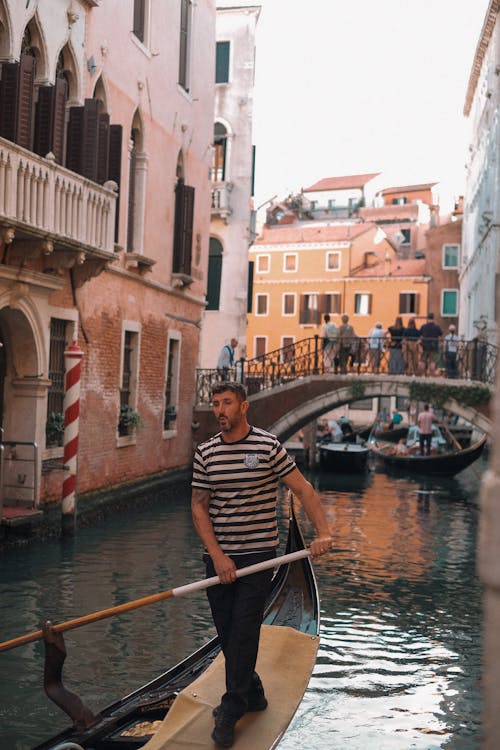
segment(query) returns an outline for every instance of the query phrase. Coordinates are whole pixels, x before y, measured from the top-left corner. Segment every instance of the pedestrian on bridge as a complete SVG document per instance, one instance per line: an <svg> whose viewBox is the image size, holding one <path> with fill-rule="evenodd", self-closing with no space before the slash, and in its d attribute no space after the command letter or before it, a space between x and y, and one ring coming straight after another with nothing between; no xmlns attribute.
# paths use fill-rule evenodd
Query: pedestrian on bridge
<svg viewBox="0 0 500 750"><path fill-rule="evenodd" d="M403 330L403 340L402 345L405 364L405 374L411 376L418 374L421 351L420 348L420 332L417 328L415 318L411 318L408 322L408 326Z"/></svg>
<svg viewBox="0 0 500 750"><path fill-rule="evenodd" d="M423 358L424 375L436 375L436 367L439 355L439 341L443 334L441 327L434 322L434 312L429 312L427 316L427 322L421 326L420 330Z"/></svg>
<svg viewBox="0 0 500 750"><path fill-rule="evenodd" d="M322 339L323 363L323 368L324 372L329 373L336 371L335 361L337 357L338 349L337 336L338 330L336 325L332 322L328 313L324 315L324 322L321 333Z"/></svg>
<svg viewBox="0 0 500 750"><path fill-rule="evenodd" d="M341 318L342 323L338 330L339 352L339 365L341 374L346 374L347 372L349 358L352 353L352 347L356 340L356 335L353 327L349 322L349 317L347 314L343 314Z"/></svg>

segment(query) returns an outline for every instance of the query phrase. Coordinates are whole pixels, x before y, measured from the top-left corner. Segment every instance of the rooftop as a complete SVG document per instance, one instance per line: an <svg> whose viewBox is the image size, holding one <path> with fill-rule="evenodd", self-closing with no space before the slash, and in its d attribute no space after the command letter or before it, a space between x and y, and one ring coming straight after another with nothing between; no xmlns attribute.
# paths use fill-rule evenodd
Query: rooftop
<svg viewBox="0 0 500 750"><path fill-rule="evenodd" d="M324 178L315 183L307 188L303 189L303 193L312 192L317 192L338 190L359 188L363 188L367 182L380 175L382 173L371 173L369 174L354 175Z"/></svg>

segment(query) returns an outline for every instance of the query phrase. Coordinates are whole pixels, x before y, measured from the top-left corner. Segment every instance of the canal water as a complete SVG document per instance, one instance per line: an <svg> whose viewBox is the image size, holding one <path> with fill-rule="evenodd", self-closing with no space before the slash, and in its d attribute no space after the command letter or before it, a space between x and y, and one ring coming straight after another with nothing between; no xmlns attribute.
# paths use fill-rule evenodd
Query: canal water
<svg viewBox="0 0 500 750"><path fill-rule="evenodd" d="M310 475L323 498L334 532L334 550L315 566L322 601L321 645L316 666L302 704L279 746L280 750L366 750L367 746L383 750L438 749L471 750L480 746L481 594L475 567L479 480L485 465L481 460L452 480L395 478L374 470L362 478ZM188 486L167 489L162 497L79 530L74 542L51 541L9 551L0 558L0 641L37 629L43 620L61 621L186 583L204 576L199 543L191 525ZM181 599L174 599L66 633L67 657L64 674L66 686L80 694L95 711L120 697L180 660L215 634L203 591ZM37 642L0 654L0 749L26 750L67 726L66 716L46 699L42 688L43 646ZM312 529L301 514L306 540ZM282 517L287 499L279 500Z"/></svg>

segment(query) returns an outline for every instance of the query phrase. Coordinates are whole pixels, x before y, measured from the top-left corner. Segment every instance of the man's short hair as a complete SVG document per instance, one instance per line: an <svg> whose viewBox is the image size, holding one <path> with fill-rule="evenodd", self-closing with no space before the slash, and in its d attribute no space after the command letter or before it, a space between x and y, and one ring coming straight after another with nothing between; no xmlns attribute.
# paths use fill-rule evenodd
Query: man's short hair
<svg viewBox="0 0 500 750"><path fill-rule="evenodd" d="M213 399L214 395L229 391L235 394L240 401L247 401L247 395L245 387L239 382L231 381L221 381L214 385L211 390L211 399Z"/></svg>

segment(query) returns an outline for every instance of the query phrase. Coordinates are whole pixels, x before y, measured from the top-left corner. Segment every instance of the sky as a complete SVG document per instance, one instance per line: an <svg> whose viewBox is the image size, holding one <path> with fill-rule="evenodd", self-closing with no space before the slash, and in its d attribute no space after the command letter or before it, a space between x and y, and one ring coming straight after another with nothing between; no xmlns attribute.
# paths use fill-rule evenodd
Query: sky
<svg viewBox="0 0 500 750"><path fill-rule="evenodd" d="M256 208L277 194L280 199L325 177L381 172L382 187L437 182L442 210L450 209L454 199L465 190L465 170L472 122L462 114L473 57L490 0L260 0L261 12L257 27L253 135L256 152L255 202Z"/></svg>

